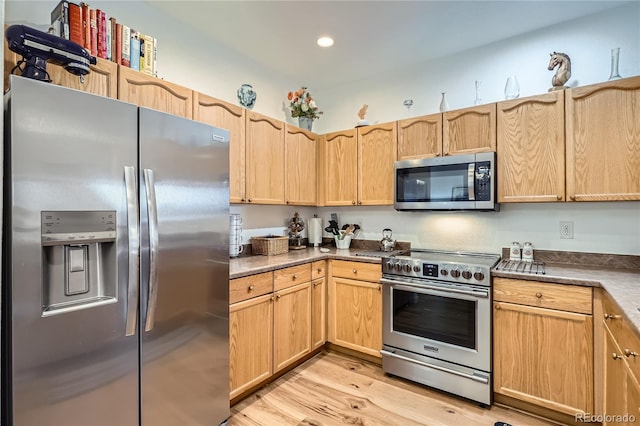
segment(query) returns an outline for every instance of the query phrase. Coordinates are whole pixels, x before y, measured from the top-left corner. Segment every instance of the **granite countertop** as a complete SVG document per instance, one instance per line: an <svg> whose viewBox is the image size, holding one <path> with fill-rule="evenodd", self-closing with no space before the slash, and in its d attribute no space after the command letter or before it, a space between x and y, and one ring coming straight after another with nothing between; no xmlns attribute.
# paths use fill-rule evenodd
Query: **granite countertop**
<svg viewBox="0 0 640 426"><path fill-rule="evenodd" d="M545 265L545 275L537 275L524 273L501 271L492 271L492 276L555 283L599 287L604 288L620 307L629 320L635 327L636 333L640 339L640 269L631 269L613 268L605 266L589 266L585 265L550 262L548 258ZM323 253L317 248L309 248L301 250L291 250L285 254L273 256L263 256L259 255L235 258L230 260L230 278L232 279L325 259L336 259L381 264L381 257L358 256L357 253L371 250L357 248L343 249L337 249L333 246L328 253Z"/></svg>

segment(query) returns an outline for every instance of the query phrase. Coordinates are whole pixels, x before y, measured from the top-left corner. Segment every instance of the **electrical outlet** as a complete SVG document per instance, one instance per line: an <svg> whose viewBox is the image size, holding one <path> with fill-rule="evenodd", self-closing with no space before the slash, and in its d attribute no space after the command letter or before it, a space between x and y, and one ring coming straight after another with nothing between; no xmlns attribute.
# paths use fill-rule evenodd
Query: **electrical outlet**
<svg viewBox="0 0 640 426"><path fill-rule="evenodd" d="M559 230L559 237L562 239L573 239L574 237L574 225L572 221L560 221Z"/></svg>

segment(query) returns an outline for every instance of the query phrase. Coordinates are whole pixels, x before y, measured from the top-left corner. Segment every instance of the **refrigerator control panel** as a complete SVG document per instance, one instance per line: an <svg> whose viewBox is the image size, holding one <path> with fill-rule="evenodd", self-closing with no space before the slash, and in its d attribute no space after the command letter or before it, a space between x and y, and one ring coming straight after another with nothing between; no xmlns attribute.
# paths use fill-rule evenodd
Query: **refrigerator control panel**
<svg viewBox="0 0 640 426"><path fill-rule="evenodd" d="M42 245L55 245L77 243L86 244L98 242L103 242L114 241L116 238L116 211L106 210L108 211L41 211L41 229Z"/></svg>

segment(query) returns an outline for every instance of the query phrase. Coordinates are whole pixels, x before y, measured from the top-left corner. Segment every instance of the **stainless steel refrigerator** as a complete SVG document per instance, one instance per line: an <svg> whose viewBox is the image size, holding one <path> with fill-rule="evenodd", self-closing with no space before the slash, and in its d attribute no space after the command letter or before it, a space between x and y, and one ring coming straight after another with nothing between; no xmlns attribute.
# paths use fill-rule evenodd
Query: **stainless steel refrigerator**
<svg viewBox="0 0 640 426"><path fill-rule="evenodd" d="M229 416L228 303L228 234L229 230L228 177L228 131L138 106L12 75L9 92L5 97L5 112L2 345L3 425L119 425L218 425Z"/></svg>

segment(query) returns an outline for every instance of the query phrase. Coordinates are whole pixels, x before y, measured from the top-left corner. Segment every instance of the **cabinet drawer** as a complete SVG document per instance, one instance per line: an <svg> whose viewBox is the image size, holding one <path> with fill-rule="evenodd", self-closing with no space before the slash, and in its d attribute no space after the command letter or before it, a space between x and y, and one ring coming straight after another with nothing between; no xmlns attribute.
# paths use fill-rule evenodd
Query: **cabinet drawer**
<svg viewBox="0 0 640 426"><path fill-rule="evenodd" d="M311 268L312 280L314 280L318 278L324 277L326 273L326 262L327 261L323 260L321 261L317 261L313 262Z"/></svg>
<svg viewBox="0 0 640 426"><path fill-rule="evenodd" d="M640 340L622 311L606 292L603 291L603 312L604 316L603 320L620 349L634 375L636 380L640 381ZM605 354L605 356L612 356L612 354ZM638 354L633 357L632 353Z"/></svg>
<svg viewBox="0 0 640 426"><path fill-rule="evenodd" d="M282 269L274 271L274 291L276 291L298 284L306 282L311 280L311 264L307 263L307 264L300 265Z"/></svg>
<svg viewBox="0 0 640 426"><path fill-rule="evenodd" d="M493 288L494 300L538 307L588 314L592 314L592 288L588 287L523 280L496 277L493 281Z"/></svg>
<svg viewBox="0 0 640 426"><path fill-rule="evenodd" d="M273 271L249 276L230 280L229 287L230 294L229 297L229 303L231 304L269 293L273 291Z"/></svg>
<svg viewBox="0 0 640 426"><path fill-rule="evenodd" d="M381 278L381 264L376 264L335 260L332 264L332 275L335 277L339 277L360 280L374 282L378 282Z"/></svg>

